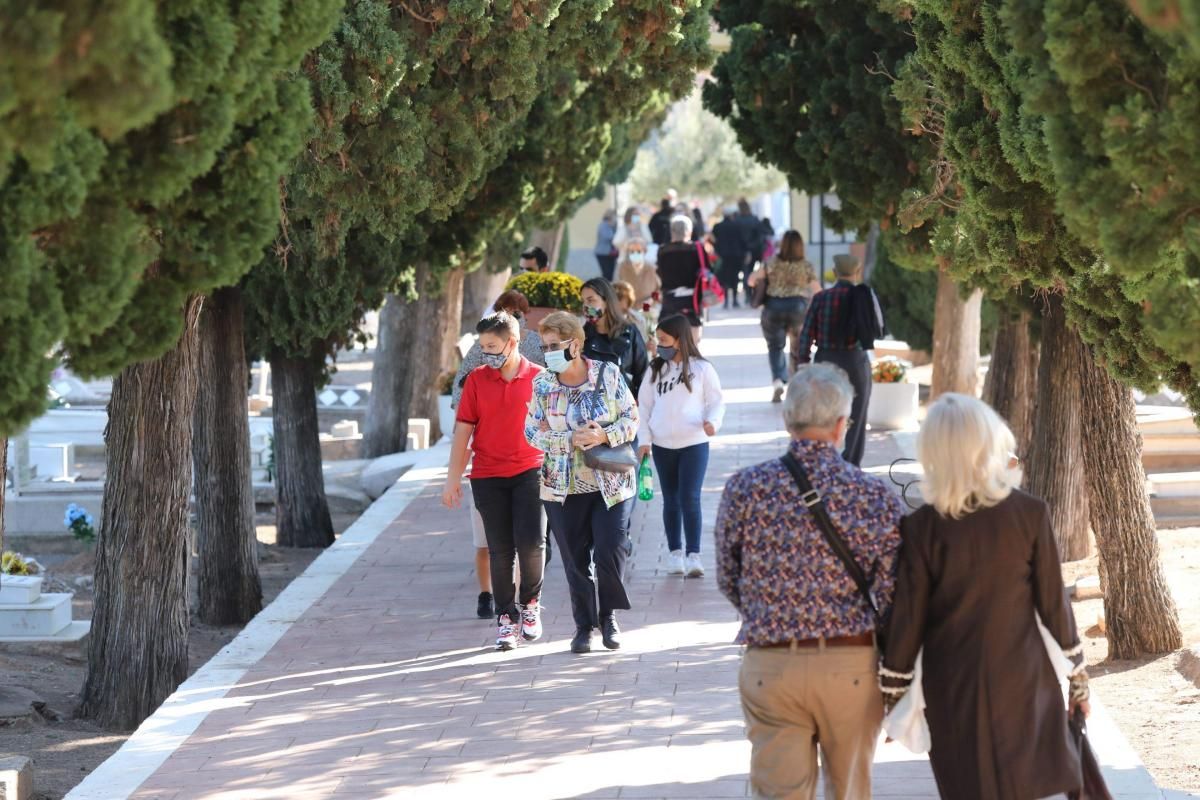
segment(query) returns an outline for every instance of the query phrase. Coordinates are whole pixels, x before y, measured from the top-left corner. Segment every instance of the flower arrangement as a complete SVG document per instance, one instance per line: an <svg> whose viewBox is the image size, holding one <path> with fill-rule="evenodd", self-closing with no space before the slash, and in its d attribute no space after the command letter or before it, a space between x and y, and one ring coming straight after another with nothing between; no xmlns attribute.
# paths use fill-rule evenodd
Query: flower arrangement
<svg viewBox="0 0 1200 800"><path fill-rule="evenodd" d="M34 560L24 558L21 554L11 551L5 551L0 558L0 572L9 575L34 575L40 571L38 563Z"/></svg>
<svg viewBox="0 0 1200 800"><path fill-rule="evenodd" d="M96 534L93 517L82 507L72 502L66 508L64 518L64 524L72 533L77 540L90 544L96 540Z"/></svg>
<svg viewBox="0 0 1200 800"><path fill-rule="evenodd" d="M886 356L876 361L872 368L872 381L876 383L899 383L904 382L909 365L905 362L893 356Z"/></svg>
<svg viewBox="0 0 1200 800"><path fill-rule="evenodd" d="M553 308L579 313L581 309L581 300L580 295L583 283L578 277L565 272L549 272L543 273L528 272L515 276L507 283L506 290L516 290L525 295L531 306Z"/></svg>

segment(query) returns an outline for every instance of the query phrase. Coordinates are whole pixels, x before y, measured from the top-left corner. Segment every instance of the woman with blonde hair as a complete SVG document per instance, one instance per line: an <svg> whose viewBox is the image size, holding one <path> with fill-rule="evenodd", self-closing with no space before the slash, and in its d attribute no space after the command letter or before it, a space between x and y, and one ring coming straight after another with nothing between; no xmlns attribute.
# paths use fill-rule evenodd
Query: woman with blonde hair
<svg viewBox="0 0 1200 800"><path fill-rule="evenodd" d="M659 291L661 283L654 264L648 257L648 249L646 241L638 237L627 242L622 251L622 255L616 274L617 280L629 283L633 287L635 295L634 305L638 306L650 300L655 292Z"/></svg>
<svg viewBox="0 0 1200 800"><path fill-rule="evenodd" d="M764 297L760 324L768 347L768 355L774 389L774 402L780 402L789 374L789 369L784 357L784 346L788 346L792 373L798 364L801 334L808 307L814 295L821 290L814 267L805 257L805 246L801 234L793 229L783 234L778 256L748 277L747 285L753 290L765 281L765 296L760 290L753 293L755 298Z"/></svg>
<svg viewBox="0 0 1200 800"><path fill-rule="evenodd" d="M927 504L902 521L903 542L896 590L880 677L886 703L895 703L909 688L919 652L931 746L930 759L941 797L1022 800L1060 796L1081 788L1080 756L1069 731L1067 713L1089 713L1087 680L1081 646L1063 584L1057 548L1046 503L1018 489L1021 478L1012 432L995 411L972 396L944 393L930 408L916 445L924 472L923 491ZM1038 619L1074 666L1067 703L1038 626Z"/></svg>
<svg viewBox="0 0 1200 800"><path fill-rule="evenodd" d="M541 475L541 497L558 545L567 579L576 631L570 647L574 653L590 652L593 629L600 627L605 648L617 650L621 645L615 612L631 608L623 582L626 532L635 493L633 468L636 464L630 443L636 436L639 418L634 398L618 366L584 356L585 333L577 317L562 311L552 313L540 323L548 370L536 377L524 429L527 441L545 454ZM619 468L622 454L631 462L628 469Z"/></svg>

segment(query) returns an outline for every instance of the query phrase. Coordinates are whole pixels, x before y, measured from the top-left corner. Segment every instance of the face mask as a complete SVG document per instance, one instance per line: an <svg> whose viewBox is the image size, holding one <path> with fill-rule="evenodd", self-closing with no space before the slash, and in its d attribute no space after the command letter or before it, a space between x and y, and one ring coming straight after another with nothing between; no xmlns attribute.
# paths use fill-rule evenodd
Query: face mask
<svg viewBox="0 0 1200 800"><path fill-rule="evenodd" d="M635 215L631 217L631 224L636 225L640 224L641 219L639 215Z"/></svg>
<svg viewBox="0 0 1200 800"><path fill-rule="evenodd" d="M672 361L678 353L678 348L659 344L657 348L658 355L667 362Z"/></svg>
<svg viewBox="0 0 1200 800"><path fill-rule="evenodd" d="M586 318L593 321L598 320L603 314L603 310L593 306L585 305L583 308L583 313Z"/></svg>
<svg viewBox="0 0 1200 800"><path fill-rule="evenodd" d="M632 264L639 265L643 264L645 260L645 254L639 252L629 253L629 259Z"/></svg>
<svg viewBox="0 0 1200 800"><path fill-rule="evenodd" d="M560 350L550 350L545 352L545 357L548 369L556 373L561 373L567 369L570 361L574 358L568 351Z"/></svg>
<svg viewBox="0 0 1200 800"><path fill-rule="evenodd" d="M491 354L493 353L483 353L482 358L485 365L494 369L501 369L507 361L509 354L505 353Z"/></svg>

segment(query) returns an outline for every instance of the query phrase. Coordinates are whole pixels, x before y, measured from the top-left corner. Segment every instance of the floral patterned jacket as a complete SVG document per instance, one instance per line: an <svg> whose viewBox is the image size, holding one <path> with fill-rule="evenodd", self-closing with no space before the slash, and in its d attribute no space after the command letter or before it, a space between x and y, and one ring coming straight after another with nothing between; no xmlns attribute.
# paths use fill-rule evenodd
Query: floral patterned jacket
<svg viewBox="0 0 1200 800"><path fill-rule="evenodd" d="M586 427L591 420L605 427L609 445L614 446L634 441L638 428L639 417L634 398L619 370L610 364L588 359L588 377L585 383L577 387L564 386L554 372L545 371L534 379L534 393L526 420L525 435L528 442L545 453L542 475L541 499L563 503L568 495L601 491L609 508L635 496L635 477L633 473L613 473L593 470L586 465L582 449L576 448L571 441L573 431Z"/></svg>

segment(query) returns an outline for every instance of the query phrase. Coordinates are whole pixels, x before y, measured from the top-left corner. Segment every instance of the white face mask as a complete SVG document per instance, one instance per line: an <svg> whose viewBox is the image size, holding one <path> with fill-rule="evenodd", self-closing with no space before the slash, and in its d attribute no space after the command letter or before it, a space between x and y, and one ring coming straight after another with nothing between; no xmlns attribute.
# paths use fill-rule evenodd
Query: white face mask
<svg viewBox="0 0 1200 800"><path fill-rule="evenodd" d="M638 252L634 252L629 254L629 260L632 264L639 265L643 264L645 260L645 253Z"/></svg>

